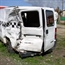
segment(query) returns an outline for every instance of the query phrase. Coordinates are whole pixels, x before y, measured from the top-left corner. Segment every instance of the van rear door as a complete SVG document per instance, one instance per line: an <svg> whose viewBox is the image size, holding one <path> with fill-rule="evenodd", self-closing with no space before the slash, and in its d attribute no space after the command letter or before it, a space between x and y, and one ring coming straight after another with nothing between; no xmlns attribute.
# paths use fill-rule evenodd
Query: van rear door
<svg viewBox="0 0 65 65"><path fill-rule="evenodd" d="M54 44L55 38L55 29L54 25L55 27L54 20L54 10L45 10L45 19L46 17L45 22L45 39L44 43L45 41L44 48L45 52L46 51L52 48Z"/></svg>
<svg viewBox="0 0 65 65"><path fill-rule="evenodd" d="M32 51L41 52L41 50L43 42L43 37L42 39L43 35L43 30L41 24L42 26L41 22L42 22L41 18L43 18L39 16L41 16L41 9L37 9L35 10L31 9L33 10L28 9L30 10L26 10L20 11L21 16L20 14L21 19L22 17L23 22L22 31L23 39L21 45L20 44L20 49L23 49L28 51Z"/></svg>

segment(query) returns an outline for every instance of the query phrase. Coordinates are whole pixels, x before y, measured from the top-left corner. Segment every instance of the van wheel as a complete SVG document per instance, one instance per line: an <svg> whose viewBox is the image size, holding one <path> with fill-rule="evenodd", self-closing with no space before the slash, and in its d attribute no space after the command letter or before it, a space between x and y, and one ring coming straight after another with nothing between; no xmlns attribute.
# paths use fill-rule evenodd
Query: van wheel
<svg viewBox="0 0 65 65"><path fill-rule="evenodd" d="M12 54L13 52L14 54L14 51L11 45L11 43L8 39L7 42L7 44L6 44L8 52Z"/></svg>

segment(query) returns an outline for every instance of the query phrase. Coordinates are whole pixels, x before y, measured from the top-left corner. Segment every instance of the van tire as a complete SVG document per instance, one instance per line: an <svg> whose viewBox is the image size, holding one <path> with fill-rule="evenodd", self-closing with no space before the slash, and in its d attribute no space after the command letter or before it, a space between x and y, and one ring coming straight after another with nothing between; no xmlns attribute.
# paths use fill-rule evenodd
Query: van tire
<svg viewBox="0 0 65 65"><path fill-rule="evenodd" d="M11 45L11 43L8 39L7 41L7 44L6 45L7 49L10 54L14 53L14 51Z"/></svg>

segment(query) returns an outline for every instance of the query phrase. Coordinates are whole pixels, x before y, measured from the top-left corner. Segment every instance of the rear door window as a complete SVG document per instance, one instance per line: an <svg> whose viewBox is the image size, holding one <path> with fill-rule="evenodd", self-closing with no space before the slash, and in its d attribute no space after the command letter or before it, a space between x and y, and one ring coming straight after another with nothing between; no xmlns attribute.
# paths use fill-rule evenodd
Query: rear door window
<svg viewBox="0 0 65 65"><path fill-rule="evenodd" d="M25 27L39 27L40 25L39 19L39 15L38 11L25 11L21 13L22 19L23 19L23 23Z"/></svg>
<svg viewBox="0 0 65 65"><path fill-rule="evenodd" d="M46 9L46 14L47 26L49 27L54 26L54 20L53 11L47 10Z"/></svg>

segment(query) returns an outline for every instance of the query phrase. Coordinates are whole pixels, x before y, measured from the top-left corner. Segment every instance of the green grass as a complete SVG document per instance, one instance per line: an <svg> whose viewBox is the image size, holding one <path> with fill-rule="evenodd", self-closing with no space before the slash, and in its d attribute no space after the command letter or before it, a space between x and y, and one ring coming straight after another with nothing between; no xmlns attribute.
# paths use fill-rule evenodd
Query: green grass
<svg viewBox="0 0 65 65"><path fill-rule="evenodd" d="M61 21L65 21L65 17L61 17L60 19Z"/></svg>
<svg viewBox="0 0 65 65"><path fill-rule="evenodd" d="M23 59L20 58L18 54L14 53L15 54L9 54L7 51L6 47L1 43L0 44L0 54L1 52L3 57L4 56L11 58L14 62L16 62L17 65L65 65L65 56L64 58L62 54L63 52L64 48L65 50L65 37L58 35L57 36L58 41L57 39L57 45L55 49L52 53L48 54L47 54L44 56L40 56L30 57Z"/></svg>

